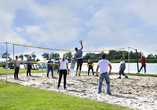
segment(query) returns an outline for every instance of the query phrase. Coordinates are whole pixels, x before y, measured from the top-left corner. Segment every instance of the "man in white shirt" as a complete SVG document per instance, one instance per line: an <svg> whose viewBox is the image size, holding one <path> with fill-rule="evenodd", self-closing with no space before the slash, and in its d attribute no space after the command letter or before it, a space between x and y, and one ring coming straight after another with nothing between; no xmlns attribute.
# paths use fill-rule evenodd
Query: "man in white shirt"
<svg viewBox="0 0 157 110"><path fill-rule="evenodd" d="M104 79L106 80L107 88L107 94L111 95L110 88L110 79L109 75L111 74L112 67L109 61L105 59L106 55L104 54L102 54L101 58L103 59L99 61L97 66L96 73L97 77L98 75L98 70L100 66L99 84L98 89L98 94L100 94L101 93L102 83ZM109 66L109 70L108 72L108 68Z"/></svg>

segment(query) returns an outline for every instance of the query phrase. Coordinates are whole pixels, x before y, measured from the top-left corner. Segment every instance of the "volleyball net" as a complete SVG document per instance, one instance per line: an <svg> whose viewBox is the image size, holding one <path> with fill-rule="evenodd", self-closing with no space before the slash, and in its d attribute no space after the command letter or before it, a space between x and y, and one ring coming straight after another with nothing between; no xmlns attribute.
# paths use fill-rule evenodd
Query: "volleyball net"
<svg viewBox="0 0 157 110"><path fill-rule="evenodd" d="M16 61L15 56L19 56L18 61L24 64L28 63L32 63L38 65L39 68L43 67L43 65L46 66L48 64L52 64L52 63L48 63L49 59L50 58L51 58L53 62L53 65L58 65L58 61L62 58L63 54L65 54L68 61L71 62L71 59L75 57L76 50L68 50L58 49L48 48L40 47L25 45L17 44L13 44L13 61ZM102 50L86 51L84 49L83 54L84 65L88 65L84 63L86 63L87 63L90 58L93 61L91 62L97 63L100 59L101 61L101 56L104 52L107 55L106 58L107 59L112 63L116 62L120 62L120 58L123 57L125 60L125 52L124 48L119 48L117 49ZM30 56L32 57L33 61L27 61L27 58L28 60ZM72 64L68 64L70 65Z"/></svg>

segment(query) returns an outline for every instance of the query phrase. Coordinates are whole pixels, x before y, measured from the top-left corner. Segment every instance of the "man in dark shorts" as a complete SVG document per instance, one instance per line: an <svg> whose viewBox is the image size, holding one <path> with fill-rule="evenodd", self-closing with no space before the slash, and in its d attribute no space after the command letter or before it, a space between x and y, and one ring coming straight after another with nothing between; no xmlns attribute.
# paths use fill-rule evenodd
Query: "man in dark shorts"
<svg viewBox="0 0 157 110"><path fill-rule="evenodd" d="M26 61L28 61L27 64L27 74L26 74L28 77L28 72L31 77L31 72L32 66L32 64L34 69L35 68L33 64L32 62L34 61L31 59L31 55L30 58Z"/></svg>
<svg viewBox="0 0 157 110"><path fill-rule="evenodd" d="M54 75L53 77L53 73L54 65L52 60L51 62L51 58L50 58L47 65L47 77L49 77L49 73L51 70L52 76L53 79Z"/></svg>
<svg viewBox="0 0 157 110"><path fill-rule="evenodd" d="M87 68L88 66L88 77L89 75L90 70L91 68L93 74L94 76L93 65L94 65L93 62L92 63L90 58L88 61Z"/></svg>
<svg viewBox="0 0 157 110"><path fill-rule="evenodd" d="M78 69L79 67L79 77L81 73L81 71L83 60L83 53L82 48L83 50L83 46L82 42L80 42L81 46L81 49L78 49L76 46L75 50L76 50L75 56L77 60L77 64L76 73L77 76Z"/></svg>

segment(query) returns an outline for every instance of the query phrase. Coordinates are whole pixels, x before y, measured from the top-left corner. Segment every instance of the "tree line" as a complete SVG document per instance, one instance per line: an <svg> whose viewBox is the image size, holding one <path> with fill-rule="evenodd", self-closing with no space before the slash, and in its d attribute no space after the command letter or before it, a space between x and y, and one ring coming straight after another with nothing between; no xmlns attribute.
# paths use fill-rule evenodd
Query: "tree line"
<svg viewBox="0 0 157 110"><path fill-rule="evenodd" d="M108 61L119 60L122 56L123 58L123 51L117 51L111 50L113 51L108 51L110 52L106 53L106 59L110 60ZM87 53L83 56L83 60L86 61L90 59L96 61L100 60L101 59L101 55L105 52L101 52L99 53ZM43 53L41 56L44 58L42 59L49 60L49 58L56 59L54 60L59 60L61 56L59 55L61 54L57 53L52 52L50 53ZM29 54L22 54L18 56L21 60L24 60L24 58L28 59L30 55L31 56L32 56L33 61L37 62L41 60L38 58L37 57L34 51L33 53ZM131 51L128 53L128 51L125 51L125 59L128 59L128 55L129 53L129 59L136 59L136 53L136 52ZM67 52L66 55L67 60L70 62L72 58L75 58L75 54L70 53L72 52ZM147 59L157 59L157 55L150 54L148 55L146 56L148 57L143 56ZM10 54L5 52L5 53L2 54L2 58L6 58L7 55L10 62L13 59L10 56ZM138 58L142 58L140 57L144 54L142 52L138 52L137 55L138 53Z"/></svg>

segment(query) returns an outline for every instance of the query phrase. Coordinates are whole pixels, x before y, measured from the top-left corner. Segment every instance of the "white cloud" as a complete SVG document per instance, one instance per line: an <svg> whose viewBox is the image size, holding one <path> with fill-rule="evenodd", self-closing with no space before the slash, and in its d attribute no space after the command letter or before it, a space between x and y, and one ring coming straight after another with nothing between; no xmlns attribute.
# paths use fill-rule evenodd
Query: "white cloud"
<svg viewBox="0 0 157 110"><path fill-rule="evenodd" d="M56 48L60 45L65 45L64 49L65 48L72 48L68 46L71 42L75 42L79 39L84 40L84 49L91 50L98 49L102 47L110 49L111 48L118 48L132 46L137 48L143 52L149 53L149 51L153 53L157 52L154 48L157 44L151 42L150 38L144 38L147 34L151 33L150 30L144 31L150 26L154 26L157 30L157 13L156 15L157 6L156 8L157 1L136 0L128 1L124 0L114 1L107 1L101 0L97 1L93 0L83 0L85 1L76 0L68 1L70 0L58 1L53 1L46 5L39 5L38 1L30 0L10 0L9 2L6 0L2 0L2 2L0 5L0 28L1 32L0 34L1 42L5 41L15 43L20 43L32 45L45 45L48 47L52 47ZM39 20L39 22L35 24L24 25L20 27L13 26L13 19L16 18L15 14L17 9L21 9L26 10L31 17ZM153 32L151 36L154 40L157 33ZM145 44L154 49L144 48ZM137 18L142 24L138 24Z"/></svg>
<svg viewBox="0 0 157 110"><path fill-rule="evenodd" d="M15 27L14 30L20 32L24 31L25 30L20 27Z"/></svg>
<svg viewBox="0 0 157 110"><path fill-rule="evenodd" d="M25 26L26 35L27 34L35 34L36 32L36 34L40 32L41 32L41 31L40 27L36 26Z"/></svg>
<svg viewBox="0 0 157 110"><path fill-rule="evenodd" d="M15 8L16 10L16 5L21 2L17 1L19 0L15 1L11 0L11 1L2 0L0 6L0 30L1 30L0 35L1 42L5 42L18 43L26 43L26 40L19 35L17 33L13 32L12 23L14 16L15 18L14 13Z"/></svg>
<svg viewBox="0 0 157 110"><path fill-rule="evenodd" d="M3 36L1 41L3 42L7 42L21 44L25 44L27 41L17 34L13 32L10 32L10 33Z"/></svg>
<svg viewBox="0 0 157 110"><path fill-rule="evenodd" d="M157 9L156 4L157 6L157 1L155 0L148 1L146 0L142 1L144 0L138 1L140 0L133 0L131 1L125 6L124 7L126 10L131 12L135 14L143 20L144 20L146 24L151 25L156 25L157 23L157 16L156 11Z"/></svg>

